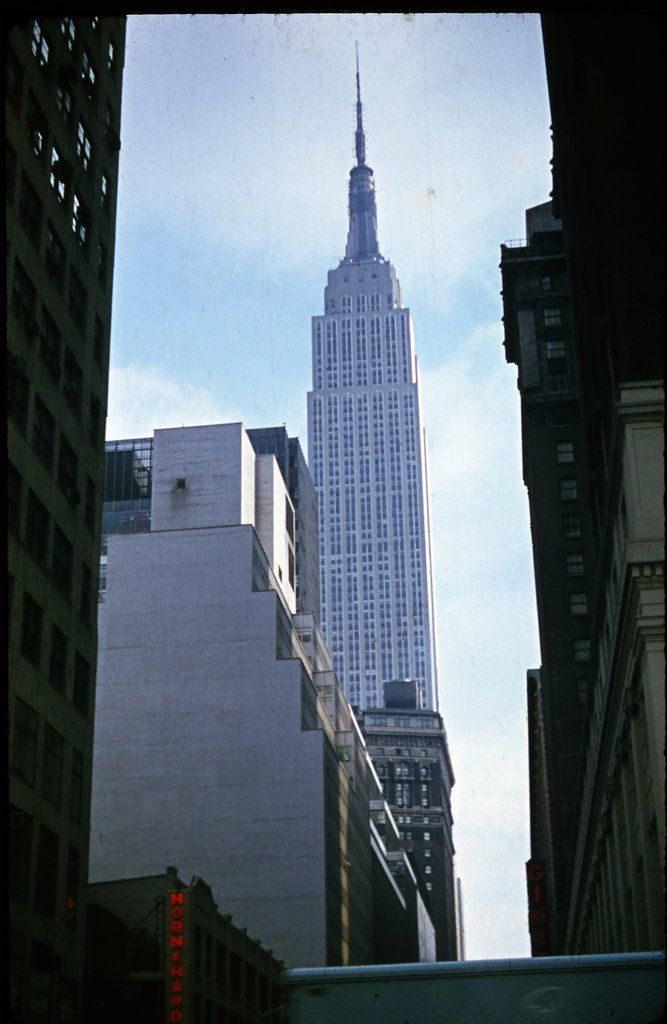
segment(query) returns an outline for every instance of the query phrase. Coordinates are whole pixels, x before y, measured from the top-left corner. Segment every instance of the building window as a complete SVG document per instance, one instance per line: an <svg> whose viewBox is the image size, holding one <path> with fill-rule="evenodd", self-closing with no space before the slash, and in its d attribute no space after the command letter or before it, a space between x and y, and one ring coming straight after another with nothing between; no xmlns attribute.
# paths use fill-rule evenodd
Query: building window
<svg viewBox="0 0 667 1024"><path fill-rule="evenodd" d="M78 420L81 412L83 373L71 349L68 347L65 352L65 356L63 380L63 393L68 404Z"/></svg>
<svg viewBox="0 0 667 1024"><path fill-rule="evenodd" d="M41 318L42 322L40 337L40 355L55 382L60 379L61 373L60 355L61 351L61 335L54 321L45 306L42 306Z"/></svg>
<svg viewBox="0 0 667 1024"><path fill-rule="evenodd" d="M431 839L431 835L430 831L425 831L423 834L423 840L428 843Z"/></svg>
<svg viewBox="0 0 667 1024"><path fill-rule="evenodd" d="M65 86L58 85L56 95L57 107L62 120L65 125L69 124L72 112L72 96L69 90Z"/></svg>
<svg viewBox="0 0 667 1024"><path fill-rule="evenodd" d="M31 876L33 818L28 814L14 805L10 805L9 877L11 881L11 899L23 903L27 901Z"/></svg>
<svg viewBox="0 0 667 1024"><path fill-rule="evenodd" d="M88 234L89 216L86 208L79 196L75 193L73 197L71 227L81 248L86 248L88 241Z"/></svg>
<svg viewBox="0 0 667 1024"><path fill-rule="evenodd" d="M563 536L569 538L577 538L581 536L581 532L580 515L566 515L562 517L562 526Z"/></svg>
<svg viewBox="0 0 667 1024"><path fill-rule="evenodd" d="M32 422L32 446L35 453L50 472L53 466L53 453L56 422L39 395L35 395L35 405Z"/></svg>
<svg viewBox="0 0 667 1024"><path fill-rule="evenodd" d="M47 224L47 230L45 256L45 265L48 276L58 289L61 291L64 283L65 267L65 252L64 247L57 234L50 220Z"/></svg>
<svg viewBox="0 0 667 1024"><path fill-rule="evenodd" d="M82 54L82 63L81 76L86 93L91 100L95 96L96 82L96 75L95 70L88 53L84 50Z"/></svg>
<svg viewBox="0 0 667 1024"><path fill-rule="evenodd" d="M100 187L100 205L103 210L108 211L109 207L109 182L106 174L102 172Z"/></svg>
<svg viewBox="0 0 667 1024"><path fill-rule="evenodd" d="M38 332L38 326L35 319L36 297L36 289L19 260L15 258L14 267L14 274L12 292L12 308L23 329L30 337L34 337Z"/></svg>
<svg viewBox="0 0 667 1024"><path fill-rule="evenodd" d="M45 565L48 559L49 525L50 521L49 512L31 489L29 489L27 505L24 538L26 547L38 563Z"/></svg>
<svg viewBox="0 0 667 1024"><path fill-rule="evenodd" d="M34 665L39 668L41 661L41 654L43 610L39 604L26 592L24 596L21 650L24 656Z"/></svg>
<svg viewBox="0 0 667 1024"><path fill-rule="evenodd" d="M43 158L45 151L47 125L47 121L44 113L36 100L34 94L30 91L27 116L27 133L30 145L35 155L39 158Z"/></svg>
<svg viewBox="0 0 667 1024"><path fill-rule="evenodd" d="M23 226L29 238L35 245L39 244L42 220L42 205L33 187L25 174L22 175L21 193L18 213L20 222Z"/></svg>
<svg viewBox="0 0 667 1024"><path fill-rule="evenodd" d="M11 764L13 772L29 785L33 787L35 780L35 774L37 739L38 717L36 712L20 698L15 697L14 739Z"/></svg>
<svg viewBox="0 0 667 1024"><path fill-rule="evenodd" d="M79 277L72 267L70 274L68 304L77 325L83 331L85 326L87 307L87 293Z"/></svg>
<svg viewBox="0 0 667 1024"><path fill-rule="evenodd" d="M567 575L582 575L584 572L584 558L582 553L573 553L565 555L566 568Z"/></svg>
<svg viewBox="0 0 667 1024"><path fill-rule="evenodd" d="M88 171L91 162L92 150L92 144L86 127L83 121L79 120L77 124L76 143L76 154L82 165L84 171Z"/></svg>
<svg viewBox="0 0 667 1024"><path fill-rule="evenodd" d="M426 888L428 892L432 891L432 882L428 881L430 882L426 882Z"/></svg>
<svg viewBox="0 0 667 1024"><path fill-rule="evenodd" d="M572 441L562 441L556 443L556 457L558 463L570 463L574 462L574 446Z"/></svg>
<svg viewBox="0 0 667 1024"><path fill-rule="evenodd" d="M569 599L570 613L573 615L588 615L588 609L587 596L585 592L573 592L569 594Z"/></svg>
<svg viewBox="0 0 667 1024"><path fill-rule="evenodd" d="M53 547L51 568L54 582L60 592L69 599L71 592L73 557L73 547L70 541L57 525L54 525Z"/></svg>
<svg viewBox="0 0 667 1024"><path fill-rule="evenodd" d="M90 663L77 651L75 655L72 701L75 708L86 718L88 714L89 704L90 670Z"/></svg>
<svg viewBox="0 0 667 1024"><path fill-rule="evenodd" d="M112 75L115 79L116 63L116 58L114 44L110 41L108 45L107 56L107 70L111 72Z"/></svg>
<svg viewBox="0 0 667 1024"><path fill-rule="evenodd" d="M562 339L546 340L546 356L548 360L561 359L565 358L565 344Z"/></svg>
<svg viewBox="0 0 667 1024"><path fill-rule="evenodd" d="M426 865L424 869L425 873L425 874L429 875L432 874L432 866L430 865Z"/></svg>
<svg viewBox="0 0 667 1024"><path fill-rule="evenodd" d="M84 761L82 753L74 748L72 756L72 770L70 800L70 818L75 822L80 822L83 803L83 769Z"/></svg>
<svg viewBox="0 0 667 1024"><path fill-rule="evenodd" d="M559 326L561 323L561 310L559 306L544 307L544 323L546 327L555 326Z"/></svg>
<svg viewBox="0 0 667 1024"><path fill-rule="evenodd" d="M587 701L589 682L587 679L578 679L576 682L577 699L579 703L585 705Z"/></svg>
<svg viewBox="0 0 667 1024"><path fill-rule="evenodd" d="M40 66L44 67L48 64L49 56L49 46L42 27L39 21L35 19L32 25L32 33L31 50L33 55L38 62Z"/></svg>
<svg viewBox="0 0 667 1024"><path fill-rule="evenodd" d="M21 370L23 361L18 359L12 362L10 357L8 361L8 384L7 388L8 414L20 430L25 432L27 425L27 421L30 385L28 379Z"/></svg>
<svg viewBox="0 0 667 1024"><path fill-rule="evenodd" d="M84 622L90 625L91 619L92 581L92 570L84 563L81 569L81 584L79 609L80 615Z"/></svg>
<svg viewBox="0 0 667 1024"><path fill-rule="evenodd" d="M56 192L56 196L59 202L64 204L67 191L67 182L70 177L67 166L55 144L51 149L50 172L49 180L51 187Z"/></svg>
<svg viewBox="0 0 667 1024"><path fill-rule="evenodd" d="M570 478L562 478L559 480L560 496L561 500L576 500L578 496L577 485L576 479Z"/></svg>
<svg viewBox="0 0 667 1024"><path fill-rule="evenodd" d="M424 857L427 858L431 858L432 853L430 849L428 848L424 850Z"/></svg>
<svg viewBox="0 0 667 1024"><path fill-rule="evenodd" d="M80 497L78 489L78 458L75 452L62 433L60 439L58 469L58 482L61 489L72 505L78 504Z"/></svg>
<svg viewBox="0 0 667 1024"><path fill-rule="evenodd" d="M73 51L76 33L75 23L72 18L66 17L61 19L60 29L64 39L65 45L69 51Z"/></svg>
<svg viewBox="0 0 667 1024"><path fill-rule="evenodd" d="M574 660L577 662L588 662L590 659L590 638L578 638L573 641L573 648Z"/></svg>
<svg viewBox="0 0 667 1024"><path fill-rule="evenodd" d="M552 276L546 275L541 278L541 287L543 291L551 291L553 287L553 281Z"/></svg>
<svg viewBox="0 0 667 1024"><path fill-rule="evenodd" d="M549 373L547 377L547 390L552 393L565 391L568 390L569 384L569 378L567 373Z"/></svg>
<svg viewBox="0 0 667 1024"><path fill-rule="evenodd" d="M65 690L67 667L67 639L64 633L54 624L52 624L50 653L49 662L49 681L56 691L63 694Z"/></svg>
<svg viewBox="0 0 667 1024"><path fill-rule="evenodd" d="M64 755L64 738L46 722L44 728L42 768L42 797L49 803L56 808L60 807L62 791L62 774Z"/></svg>
<svg viewBox="0 0 667 1024"><path fill-rule="evenodd" d="M37 857L35 887L35 909L48 916L53 917L55 912L57 887L58 865L58 837L50 829L40 825Z"/></svg>

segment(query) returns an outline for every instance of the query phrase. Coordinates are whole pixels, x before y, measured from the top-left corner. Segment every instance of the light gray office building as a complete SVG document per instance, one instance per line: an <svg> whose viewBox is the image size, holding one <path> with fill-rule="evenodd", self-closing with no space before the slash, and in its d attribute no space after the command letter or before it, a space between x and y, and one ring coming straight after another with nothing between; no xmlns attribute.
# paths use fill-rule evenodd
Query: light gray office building
<svg viewBox="0 0 667 1024"><path fill-rule="evenodd" d="M349 230L345 254L338 267L329 271L324 296L324 313L312 318L313 381L308 397L309 462L319 499L321 612L322 627L333 656L335 669L351 703L362 708L383 706L383 683L396 679L415 679L422 708L437 708L429 522L424 441L410 310L402 305L400 286L393 266L379 251L373 171L365 163L365 142L357 72L356 165L351 169L349 187Z"/></svg>
<svg viewBox="0 0 667 1024"><path fill-rule="evenodd" d="M100 652L94 751L90 878L94 883L163 873L165 860L180 865L185 876L206 878L215 896L236 921L289 965L314 966L428 958L434 946L433 930L405 853L377 834L370 811L379 808L393 822L356 720L338 682L314 615L297 609L294 506L275 454L257 452L241 423L156 430L153 439L108 443L105 500L106 580L99 616ZM397 935L396 950L388 948L387 935ZM382 935L375 926L378 919L387 923Z"/></svg>

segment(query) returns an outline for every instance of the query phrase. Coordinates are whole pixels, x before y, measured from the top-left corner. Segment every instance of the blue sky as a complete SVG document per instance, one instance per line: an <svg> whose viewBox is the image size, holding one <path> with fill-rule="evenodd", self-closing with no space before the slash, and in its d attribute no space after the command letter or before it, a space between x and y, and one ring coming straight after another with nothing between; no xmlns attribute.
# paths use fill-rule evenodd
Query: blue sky
<svg viewBox="0 0 667 1024"><path fill-rule="evenodd" d="M527 500L521 476L520 423L516 370L504 360L499 243L524 235L525 209L547 200L551 188L549 114L539 20L534 14L252 14L129 17L125 61L107 437L147 436L155 427L242 420L248 428L285 423L306 449L306 393L310 385L310 316L321 313L326 274L343 256L347 226L347 176L354 159L355 41L359 44L368 161L376 173L380 248L393 262L414 321L428 447L441 700L457 782L453 794L457 872L462 877L468 959L528 955L524 869L529 854L525 672L539 663Z"/></svg>

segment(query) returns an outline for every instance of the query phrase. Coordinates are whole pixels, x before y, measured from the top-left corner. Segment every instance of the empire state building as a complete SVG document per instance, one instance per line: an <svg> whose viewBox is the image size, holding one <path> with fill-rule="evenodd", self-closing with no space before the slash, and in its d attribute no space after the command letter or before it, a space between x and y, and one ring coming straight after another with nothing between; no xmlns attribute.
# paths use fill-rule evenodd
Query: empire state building
<svg viewBox="0 0 667 1024"><path fill-rule="evenodd" d="M357 66L356 162L349 177L349 227L344 259L328 273L323 314L312 317L312 390L308 394L309 461L319 500L321 622L349 702L362 708L382 707L384 684L397 679L415 680L422 708L437 709L430 540L425 455L411 314L402 304L399 282L392 264L379 251L374 172L367 166L358 70Z"/></svg>

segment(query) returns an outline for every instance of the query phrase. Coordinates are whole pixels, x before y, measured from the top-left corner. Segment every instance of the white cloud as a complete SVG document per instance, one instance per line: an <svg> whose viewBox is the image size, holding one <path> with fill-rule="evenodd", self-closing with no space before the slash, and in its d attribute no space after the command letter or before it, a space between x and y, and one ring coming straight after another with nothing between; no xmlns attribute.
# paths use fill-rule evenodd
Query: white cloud
<svg viewBox="0 0 667 1024"><path fill-rule="evenodd" d="M108 440L148 436L157 428L213 424L238 421L242 418L235 409L223 408L209 388L172 379L161 367L151 366L126 365L110 368L109 393L106 435Z"/></svg>

